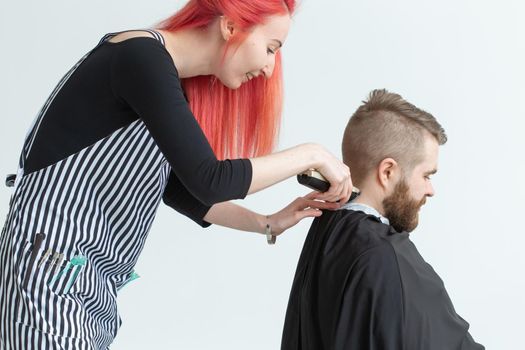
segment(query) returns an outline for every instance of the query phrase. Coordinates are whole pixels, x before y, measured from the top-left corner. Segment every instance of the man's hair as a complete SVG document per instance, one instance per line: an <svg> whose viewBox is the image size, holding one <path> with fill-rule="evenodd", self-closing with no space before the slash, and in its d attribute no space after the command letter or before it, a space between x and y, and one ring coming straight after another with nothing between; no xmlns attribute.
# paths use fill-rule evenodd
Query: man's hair
<svg viewBox="0 0 525 350"><path fill-rule="evenodd" d="M346 127L343 138L342 146L343 162L351 168L353 182L359 186L369 173L378 166L380 162L386 158L393 158L400 166L404 174L409 174L417 164L423 161L423 149L425 134L429 133L434 136L440 146L447 142L447 137L443 128L432 115L416 107L403 99L400 95L383 90L372 90L369 96L351 117Z"/></svg>

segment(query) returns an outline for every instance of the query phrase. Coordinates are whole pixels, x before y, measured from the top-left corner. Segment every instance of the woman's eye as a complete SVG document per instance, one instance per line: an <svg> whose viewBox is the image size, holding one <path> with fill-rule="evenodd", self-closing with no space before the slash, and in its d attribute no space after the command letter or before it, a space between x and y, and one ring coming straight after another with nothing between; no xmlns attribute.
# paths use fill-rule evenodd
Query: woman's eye
<svg viewBox="0 0 525 350"><path fill-rule="evenodd" d="M275 54L275 51L273 49L269 48L267 50L268 55L269 54Z"/></svg>

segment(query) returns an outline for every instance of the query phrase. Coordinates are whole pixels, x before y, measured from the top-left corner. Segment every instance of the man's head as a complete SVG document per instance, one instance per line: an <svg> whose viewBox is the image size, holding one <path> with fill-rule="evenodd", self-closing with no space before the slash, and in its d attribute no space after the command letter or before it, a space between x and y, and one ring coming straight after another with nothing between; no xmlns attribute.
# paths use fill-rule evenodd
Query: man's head
<svg viewBox="0 0 525 350"><path fill-rule="evenodd" d="M419 209L434 192L429 177L437 171L438 147L448 141L444 130L432 115L403 100L401 96L384 90L374 90L352 116L345 130L342 145L343 160L351 169L353 183L363 191L359 201L373 206L389 219L392 226L399 231L411 231L417 226Z"/></svg>

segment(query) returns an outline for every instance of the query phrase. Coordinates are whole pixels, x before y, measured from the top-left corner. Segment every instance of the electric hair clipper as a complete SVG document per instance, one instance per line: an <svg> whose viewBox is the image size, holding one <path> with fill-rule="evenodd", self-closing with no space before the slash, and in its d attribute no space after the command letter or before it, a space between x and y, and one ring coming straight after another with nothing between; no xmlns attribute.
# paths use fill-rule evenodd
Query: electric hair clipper
<svg viewBox="0 0 525 350"><path fill-rule="evenodd" d="M314 169L310 169L306 171L297 175L297 179L299 183L319 192L325 192L329 190L330 184L323 176L323 175ZM349 201L353 200L360 195L360 191L357 187L353 187L351 195Z"/></svg>

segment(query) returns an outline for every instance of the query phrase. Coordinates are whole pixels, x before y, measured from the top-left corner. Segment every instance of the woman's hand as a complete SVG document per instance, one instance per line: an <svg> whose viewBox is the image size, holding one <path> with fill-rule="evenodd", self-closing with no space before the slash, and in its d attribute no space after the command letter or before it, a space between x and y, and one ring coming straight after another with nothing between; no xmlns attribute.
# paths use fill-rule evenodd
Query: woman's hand
<svg viewBox="0 0 525 350"><path fill-rule="evenodd" d="M265 188L310 169L313 168L320 172L327 180L331 185L328 191L320 195L317 199L333 202L339 201L344 204L350 199L352 188L352 183L350 175L350 169L339 159L334 156L321 145L313 143L305 143L285 150L260 157L250 159L252 167L252 181L247 194L255 193Z"/></svg>
<svg viewBox="0 0 525 350"><path fill-rule="evenodd" d="M341 204L337 203L332 203L314 200L319 196L320 192L314 191L303 197L297 198L284 208L276 213L267 216L259 214L248 209L231 202L224 202L218 203L212 206L204 217L204 221L222 226L244 231L252 232L265 233L266 224L270 224L271 228L272 234L277 236L287 229L293 226L306 217L316 217L322 214L321 209L335 210L340 208Z"/></svg>
<svg viewBox="0 0 525 350"><path fill-rule="evenodd" d="M314 200L319 196L319 192L315 191L303 197L300 197L296 199L280 211L268 216L268 222L270 225L272 234L276 236L293 226L306 217L317 217L322 214L321 209L328 209L333 210L338 209L341 205L338 203L331 203Z"/></svg>
<svg viewBox="0 0 525 350"><path fill-rule="evenodd" d="M350 171L349 167L321 146L318 147L320 164L315 169L322 174L330 184L330 187L328 191L321 194L315 198L329 202L334 202L339 201L339 203L344 204L348 202L352 193L352 188L353 188Z"/></svg>

